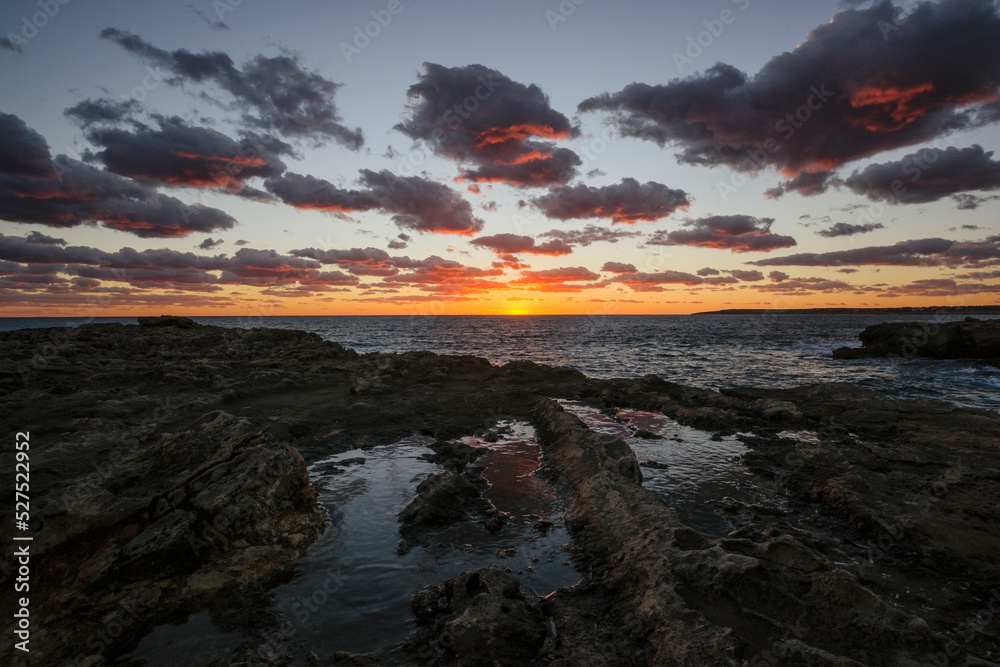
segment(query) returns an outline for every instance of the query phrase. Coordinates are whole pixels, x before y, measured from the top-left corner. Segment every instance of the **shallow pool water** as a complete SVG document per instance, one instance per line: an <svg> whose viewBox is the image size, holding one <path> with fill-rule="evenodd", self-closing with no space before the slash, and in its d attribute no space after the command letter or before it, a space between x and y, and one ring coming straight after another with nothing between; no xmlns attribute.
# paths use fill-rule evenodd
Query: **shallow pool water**
<svg viewBox="0 0 1000 667"><path fill-rule="evenodd" d="M656 493L678 514L682 522L711 538L726 536L735 527L723 511L708 501L720 501L726 496L743 501L751 500L748 491L754 487L754 478L739 459L748 449L736 436L714 437L712 433L682 425L663 414L629 409L617 410L613 417L597 408L578 401L559 400L565 411L578 417L594 432L622 436L635 453L640 464L644 486Z"/></svg>

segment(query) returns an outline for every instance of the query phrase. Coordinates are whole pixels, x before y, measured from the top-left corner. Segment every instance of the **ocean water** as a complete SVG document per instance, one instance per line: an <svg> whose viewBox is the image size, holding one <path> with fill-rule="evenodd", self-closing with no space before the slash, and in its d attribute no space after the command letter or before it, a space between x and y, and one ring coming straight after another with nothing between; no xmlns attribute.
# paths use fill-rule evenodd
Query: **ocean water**
<svg viewBox="0 0 1000 667"><path fill-rule="evenodd" d="M215 317L193 318L202 323L230 327L271 327L309 330L361 353L423 350L446 354L469 354L484 357L495 363L522 360L572 367L592 377L639 377L652 373L670 381L706 388L742 386L787 387L824 382L852 382L900 397L931 397L959 405L1000 410L1000 370L969 361L911 359L833 360L832 351L835 347L861 345L856 336L867 326L888 321L961 321L960 315L812 314L784 314L768 313L683 316L463 316ZM0 330L44 326L71 326L91 321L135 322L134 318L106 318L95 320L76 318L0 318ZM1000 318L983 314L982 319Z"/></svg>

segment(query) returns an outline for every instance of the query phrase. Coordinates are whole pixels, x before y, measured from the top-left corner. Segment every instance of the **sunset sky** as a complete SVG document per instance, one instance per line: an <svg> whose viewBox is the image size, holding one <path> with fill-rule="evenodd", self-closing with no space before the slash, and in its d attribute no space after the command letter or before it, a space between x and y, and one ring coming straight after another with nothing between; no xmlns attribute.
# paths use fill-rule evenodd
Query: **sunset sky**
<svg viewBox="0 0 1000 667"><path fill-rule="evenodd" d="M289 1L7 0L0 9L0 313L10 316L242 315L620 313L685 313L726 308L996 304L1000 293L1000 94L1000 9L994 0L919 2L744 0L610 2L606 0Z"/></svg>

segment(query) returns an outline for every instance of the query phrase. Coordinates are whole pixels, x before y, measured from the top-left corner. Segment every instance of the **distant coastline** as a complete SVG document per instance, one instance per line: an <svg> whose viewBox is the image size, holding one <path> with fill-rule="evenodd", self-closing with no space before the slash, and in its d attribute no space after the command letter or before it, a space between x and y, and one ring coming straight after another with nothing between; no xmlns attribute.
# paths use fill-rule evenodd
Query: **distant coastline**
<svg viewBox="0 0 1000 667"><path fill-rule="evenodd" d="M692 315L737 314L904 314L924 315L943 314L965 315L982 314L1000 314L1000 305L994 306L965 306L943 307L911 307L889 308L817 308L795 309L729 309L692 313Z"/></svg>

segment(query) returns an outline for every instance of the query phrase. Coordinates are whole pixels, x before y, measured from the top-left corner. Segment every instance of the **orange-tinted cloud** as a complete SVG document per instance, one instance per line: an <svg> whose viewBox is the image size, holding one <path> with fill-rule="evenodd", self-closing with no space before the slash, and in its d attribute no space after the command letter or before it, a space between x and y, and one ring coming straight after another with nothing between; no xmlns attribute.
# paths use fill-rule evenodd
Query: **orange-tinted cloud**
<svg viewBox="0 0 1000 667"><path fill-rule="evenodd" d="M607 112L622 134L680 147L679 162L698 165L725 165L745 173L771 169L792 178L808 173L829 171L854 160L906 146L917 145L962 128L973 128L1000 120L995 104L1000 78L1000 14L993 0L952 0L920 3L904 10L888 0L879 0L870 7L839 12L830 23L817 26L797 49L771 58L753 77L721 62L703 73L657 85L634 83L617 92L587 98L578 110Z"/></svg>
<svg viewBox="0 0 1000 667"><path fill-rule="evenodd" d="M449 68L425 62L423 72L407 93L413 102L411 115L395 128L413 139L424 141L437 153L468 166L463 168L460 179L467 182L504 182L522 186L544 186L570 181L582 161L572 150L558 147L552 142L580 134L568 118L550 107L548 97L535 85L526 86L482 65Z"/></svg>

